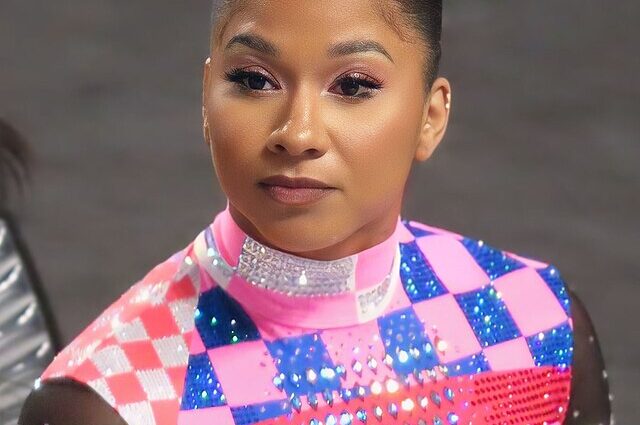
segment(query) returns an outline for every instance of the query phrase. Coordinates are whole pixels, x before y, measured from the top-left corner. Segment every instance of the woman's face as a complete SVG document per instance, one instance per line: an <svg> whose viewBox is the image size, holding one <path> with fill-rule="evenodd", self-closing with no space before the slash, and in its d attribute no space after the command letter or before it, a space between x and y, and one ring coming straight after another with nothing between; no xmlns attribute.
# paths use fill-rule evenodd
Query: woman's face
<svg viewBox="0 0 640 425"><path fill-rule="evenodd" d="M401 210L404 189L413 161L426 161L444 135L448 118L449 85L446 79L438 78L425 99L422 77L423 48L416 35L406 41L372 8L372 0L256 0L246 2L246 7L230 17L213 46L205 68L203 100L204 131L219 182L229 201L231 214L245 232L266 245L305 257L326 260L344 257L379 243L391 235ZM276 175L313 178L324 183L332 189L287 189L261 184L262 179Z"/></svg>

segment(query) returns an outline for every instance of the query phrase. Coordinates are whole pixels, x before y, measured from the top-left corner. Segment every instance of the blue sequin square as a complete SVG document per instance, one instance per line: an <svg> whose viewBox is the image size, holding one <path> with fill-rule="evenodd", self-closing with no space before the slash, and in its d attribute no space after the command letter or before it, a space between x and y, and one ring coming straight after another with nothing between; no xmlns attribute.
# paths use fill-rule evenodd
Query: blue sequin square
<svg viewBox="0 0 640 425"><path fill-rule="evenodd" d="M490 246L481 241L468 238L463 238L462 243L478 264L485 272L492 281L501 276L510 272L524 267L524 264L517 260L506 255L503 251Z"/></svg>
<svg viewBox="0 0 640 425"><path fill-rule="evenodd" d="M416 303L428 299L444 294L448 292L424 257L416 242L414 241L409 243L400 243L401 260L400 271L400 276L405 292L412 303Z"/></svg>
<svg viewBox="0 0 640 425"><path fill-rule="evenodd" d="M220 383L213 369L208 356L206 352L201 354L189 356L188 365L186 372L185 382L183 394L181 402L181 410L189 410L209 407L226 405L226 400Z"/></svg>
<svg viewBox="0 0 640 425"><path fill-rule="evenodd" d="M216 287L200 295L195 315L195 324L206 348L208 349L245 341L260 340L260 335L256 326L237 301L230 296L220 287Z"/></svg>
<svg viewBox="0 0 640 425"><path fill-rule="evenodd" d="M280 374L277 378L279 383L288 395L294 394L299 395L322 392L326 389L333 390L339 390L341 377L322 340L319 333L314 333L291 337L287 337L265 342L270 353Z"/></svg>
<svg viewBox="0 0 640 425"><path fill-rule="evenodd" d="M426 369L431 369L439 364L435 348L428 336L421 321L411 306L378 318L378 326L385 351L392 361L391 366L398 375L403 378L415 371L420 372Z"/></svg>
<svg viewBox="0 0 640 425"><path fill-rule="evenodd" d="M541 270L537 270L538 273L546 283L558 300L568 317L571 317L570 306L570 298L566 286L557 269L552 265L549 266Z"/></svg>
<svg viewBox="0 0 640 425"><path fill-rule="evenodd" d="M234 406L230 408L235 425L247 425L257 423L267 419L276 418L292 412L290 403L285 399L282 400L276 400L262 403L240 406Z"/></svg>
<svg viewBox="0 0 640 425"><path fill-rule="evenodd" d="M450 376L472 375L478 373L491 370L490 366L482 351L481 352L468 356L450 363L446 363L448 374Z"/></svg>
<svg viewBox="0 0 640 425"><path fill-rule="evenodd" d="M549 365L564 368L571 365L573 356L573 334L568 322L564 322L563 324L540 333L526 338L529 349L537 366L542 366Z"/></svg>
<svg viewBox="0 0 640 425"><path fill-rule="evenodd" d="M499 297L498 291L491 285L485 285L481 289L453 295L461 308L479 341L483 347L489 346L521 336L520 332L505 304Z"/></svg>

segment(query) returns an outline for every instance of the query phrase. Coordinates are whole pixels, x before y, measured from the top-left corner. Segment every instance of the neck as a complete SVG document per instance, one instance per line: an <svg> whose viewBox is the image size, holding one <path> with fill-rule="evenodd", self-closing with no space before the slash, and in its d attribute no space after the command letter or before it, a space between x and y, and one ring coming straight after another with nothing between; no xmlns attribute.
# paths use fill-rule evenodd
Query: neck
<svg viewBox="0 0 640 425"><path fill-rule="evenodd" d="M360 251L352 251L346 256L331 255L329 260L304 257L267 246L246 233L233 218L228 204L226 209L218 214L212 224L205 230L202 240L206 240L206 245L200 250L199 261L216 283L202 286L203 290L218 285L240 303L250 315L283 324L312 328L340 327L364 322L376 318L389 306L398 287L400 260L399 241L404 228L400 216L396 216L395 227L386 238Z"/></svg>
<svg viewBox="0 0 640 425"><path fill-rule="evenodd" d="M263 245L282 252L309 259L322 260L333 260L347 257L356 254L376 245L388 239L393 234L396 229L400 212L397 208L384 216L368 222L359 228L347 238L329 246L313 250L301 251L291 251L278 246L270 242L256 227L253 223L236 208L233 204L227 201L227 209L236 225L248 236Z"/></svg>

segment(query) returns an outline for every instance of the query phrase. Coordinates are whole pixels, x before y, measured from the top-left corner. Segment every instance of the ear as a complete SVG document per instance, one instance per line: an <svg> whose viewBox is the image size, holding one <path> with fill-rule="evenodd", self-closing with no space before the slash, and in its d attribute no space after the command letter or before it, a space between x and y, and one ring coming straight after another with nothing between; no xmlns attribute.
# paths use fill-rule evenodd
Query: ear
<svg viewBox="0 0 640 425"><path fill-rule="evenodd" d="M447 79L443 77L438 77L433 83L428 97L424 109L422 125L415 154L415 160L421 162L426 161L433 153L445 134L450 111L451 99L451 90L450 85Z"/></svg>
<svg viewBox="0 0 640 425"><path fill-rule="evenodd" d="M210 78L211 76L211 58L208 56L204 63L203 79L202 98L202 109L203 131L204 142L210 146L211 140L208 120L207 107Z"/></svg>

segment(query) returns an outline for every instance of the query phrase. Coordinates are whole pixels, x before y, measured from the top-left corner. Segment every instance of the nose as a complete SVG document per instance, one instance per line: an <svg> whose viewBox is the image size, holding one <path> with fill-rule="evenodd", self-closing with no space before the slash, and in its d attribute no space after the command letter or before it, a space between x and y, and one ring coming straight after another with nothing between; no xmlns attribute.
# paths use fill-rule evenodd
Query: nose
<svg viewBox="0 0 640 425"><path fill-rule="evenodd" d="M285 153L291 156L299 156L320 157L327 151L328 144L324 130L319 98L314 95L311 85L301 86L292 93L290 99L286 106L287 110L283 124L271 134L267 144L270 151L279 154Z"/></svg>

